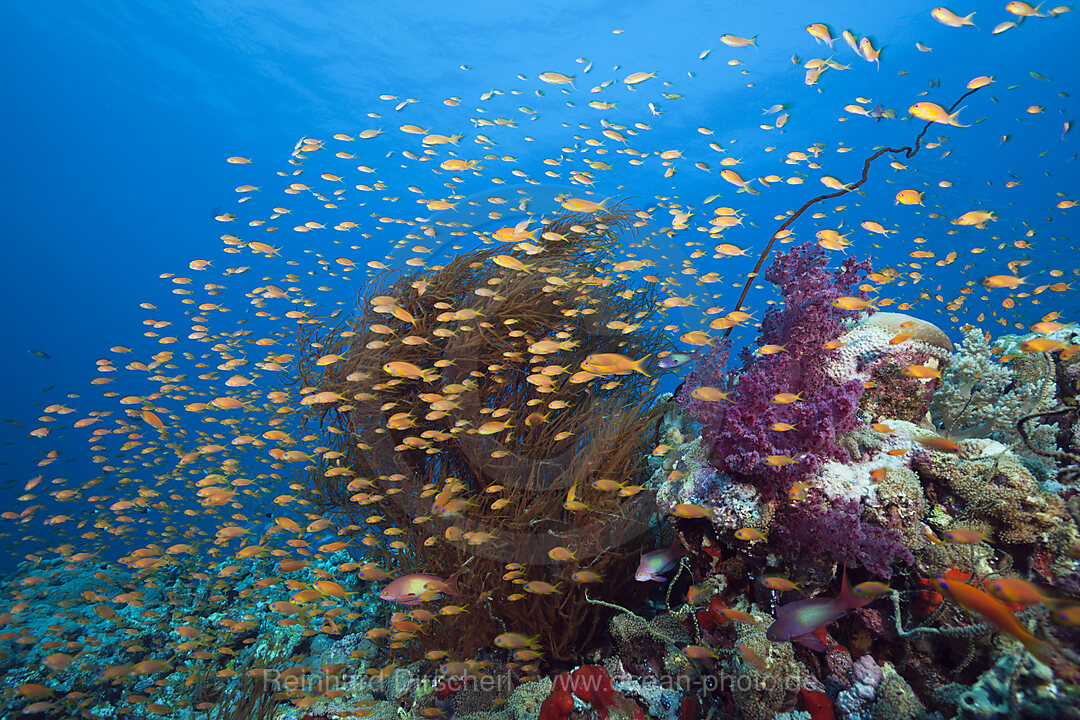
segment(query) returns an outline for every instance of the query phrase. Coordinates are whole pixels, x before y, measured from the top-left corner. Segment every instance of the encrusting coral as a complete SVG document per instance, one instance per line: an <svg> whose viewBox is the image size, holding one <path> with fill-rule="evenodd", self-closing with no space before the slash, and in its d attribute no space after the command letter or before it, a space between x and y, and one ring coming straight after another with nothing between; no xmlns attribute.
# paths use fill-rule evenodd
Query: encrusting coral
<svg viewBox="0 0 1080 720"><path fill-rule="evenodd" d="M835 382L846 382L855 379L861 380L866 388L859 400L859 410L871 419L886 418L919 422L923 420L938 383L936 379L912 377L905 369L913 365L937 369L949 364L952 346L946 334L933 324L906 314L878 311L868 316L839 338L838 356L829 362L827 373Z"/></svg>
<svg viewBox="0 0 1080 720"><path fill-rule="evenodd" d="M939 502L953 502L966 523L984 531L990 541L1011 545L1044 542L1050 533L1068 532L1067 516L1061 497L1041 490L1036 478L1017 456L1010 452L1001 444L991 440L969 440L964 442L962 454L946 454L923 449L914 453L910 462L924 482L938 488Z"/></svg>

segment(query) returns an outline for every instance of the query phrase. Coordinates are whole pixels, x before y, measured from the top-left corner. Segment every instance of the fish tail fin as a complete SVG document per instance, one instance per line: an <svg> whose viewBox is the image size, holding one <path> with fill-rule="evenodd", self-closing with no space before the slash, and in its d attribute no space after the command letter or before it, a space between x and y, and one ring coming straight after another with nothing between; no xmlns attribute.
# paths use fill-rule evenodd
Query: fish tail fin
<svg viewBox="0 0 1080 720"><path fill-rule="evenodd" d="M686 554L683 547L679 541L678 537L673 539L673 540L669 550L671 558L677 558L681 557Z"/></svg>
<svg viewBox="0 0 1080 720"><path fill-rule="evenodd" d="M873 598L869 598L863 597L855 593L849 583L847 578L846 567L843 572L841 590L837 600L838 605L846 611L864 606L872 602Z"/></svg>
<svg viewBox="0 0 1080 720"><path fill-rule="evenodd" d="M967 24L978 29L977 27L971 19L973 18L976 13L973 12L963 18L964 24Z"/></svg>
<svg viewBox="0 0 1080 720"><path fill-rule="evenodd" d="M652 376L641 367L645 360L652 356L651 354L647 355L632 363L631 366L634 370L642 374L647 377L651 377Z"/></svg>
<svg viewBox="0 0 1080 720"><path fill-rule="evenodd" d="M441 583L442 587L438 591L451 595L459 597L463 595L457 585L457 580L466 567L476 556L472 556L461 565L458 570Z"/></svg>
<svg viewBox="0 0 1080 720"><path fill-rule="evenodd" d="M1036 638L1032 636L1028 638L1019 638L1025 647L1034 657L1047 666L1052 667L1058 655L1057 647L1050 642Z"/></svg>
<svg viewBox="0 0 1080 720"><path fill-rule="evenodd" d="M792 641L800 644L807 648L816 652L825 652L829 647L824 625L810 632L792 639Z"/></svg>
<svg viewBox="0 0 1080 720"><path fill-rule="evenodd" d="M441 583L440 591L446 594L458 597L462 595L459 588L457 586L457 580L463 569L459 569L449 577Z"/></svg>

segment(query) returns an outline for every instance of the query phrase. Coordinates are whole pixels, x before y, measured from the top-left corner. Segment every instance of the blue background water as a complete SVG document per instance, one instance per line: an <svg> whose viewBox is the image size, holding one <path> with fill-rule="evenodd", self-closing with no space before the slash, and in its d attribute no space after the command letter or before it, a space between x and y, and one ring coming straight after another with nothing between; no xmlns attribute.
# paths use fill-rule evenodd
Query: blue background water
<svg viewBox="0 0 1080 720"><path fill-rule="evenodd" d="M919 182L949 179L952 189L927 188L927 210L951 218L973 209L994 209L1002 219L986 231L932 224L894 207L894 173L881 161L847 223L856 229L854 252L871 250L891 263L908 260L912 236L925 235L939 258L957 248L963 257L950 267L924 267L925 285L959 287L965 278L1006 271L1005 262L1025 257L1022 248L998 251L988 232L1011 244L1030 227L1037 231L1034 262L1020 275L1060 268L1069 280L1076 265L1076 214L1053 209L1061 190L1080 200L1075 131L1061 139L1063 122L1077 118L1076 11L1057 18L1033 18L1004 34L991 36L993 25L1011 19L1001 2L949 6L961 16L977 9L978 29L945 27L929 17L933 3L893 2L745 3L567 2L519 3L117 2L3 3L4 111L0 116L4 173L0 321L4 331L2 416L24 424L1 426L0 490L7 506L36 468L41 446L63 450L50 476L90 473L83 437L71 434L42 442L25 437L45 403L64 402L85 412L101 405L88 381L96 375L93 363L115 345L139 346L144 301L166 305L171 287L159 273L184 274L192 258L218 258L222 228L213 216L236 209L234 187L244 184L268 185L298 139L384 126L383 149L407 146L393 128L406 121L443 132L476 133L469 120L485 91L520 88L526 93L492 100L522 128L482 128L525 167L557 154L577 130L558 123L645 122L657 127L654 145L690 149L713 165L713 175L686 171L666 181L657 171L601 175L600 196L673 194L695 204L716 191L737 207L755 208L759 229L730 240L759 251L773 216L822 191L813 174L804 186L775 188L758 197L735 196L695 128L706 125L742 164L745 178L785 170L776 160L755 167L766 146L779 146L774 156L821 141L833 149L842 141L857 150L846 155L830 154L821 172L851 181L874 146L908 144L922 123L843 117L842 106L861 94L900 112L921 98L948 106L975 75L994 75L998 82L969 99L960 121L986 120L965 129L934 127L926 137L949 136L950 157L926 150L912 164ZM837 38L834 56L853 70L826 72L818 88L808 88L788 57L830 57L803 29L809 22L828 22ZM640 70L654 71L674 88L650 80L637 96L618 82L603 95L620 109L604 115L586 108L590 86ZM1079 304L1075 290L1017 310L1023 323L1056 309L1075 321ZM852 54L838 35L846 27L884 47L880 70ZM566 108L558 89L536 80L545 70L577 75L576 108ZM763 107L787 103L792 117L784 136L759 130ZM884 241L856 228L866 218L901 224L902 233ZM718 41L722 33L759 37L757 48L730 49ZM377 97L383 93L424 100L398 113ZM383 256L388 245L377 236L368 246L372 258ZM228 166L226 156L255 157L254 166ZM515 107L544 108L534 125ZM413 170L393 167L383 175L408 180ZM1010 171L1025 179L1017 188L1004 189ZM721 268L706 257L697 264L702 273ZM657 98L660 90L684 94L682 101ZM453 94L464 99L457 109L440 102ZM932 302L924 313L947 325ZM990 248L979 257L963 253L975 245ZM577 56L595 63L586 77ZM30 355L28 347L52 354L48 360ZM266 190L268 207L284 197ZM916 40L934 48L933 54L916 50ZM1026 114L1029 105L1045 106L1043 114ZM650 116L649 99L664 113ZM423 187L439 187L426 173Z"/></svg>

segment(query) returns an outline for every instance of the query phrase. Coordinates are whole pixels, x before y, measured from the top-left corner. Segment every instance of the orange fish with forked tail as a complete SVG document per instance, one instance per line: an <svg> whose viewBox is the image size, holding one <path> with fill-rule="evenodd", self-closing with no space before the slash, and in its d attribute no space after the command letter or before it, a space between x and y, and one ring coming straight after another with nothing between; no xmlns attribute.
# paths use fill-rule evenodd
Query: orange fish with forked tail
<svg viewBox="0 0 1080 720"><path fill-rule="evenodd" d="M1000 631L1013 636L1026 647L1029 652L1044 664L1051 665L1056 651L1051 643L1037 638L1018 620L1003 602L977 588L959 581L938 577L934 582L941 592L949 597L962 607L979 615Z"/></svg>

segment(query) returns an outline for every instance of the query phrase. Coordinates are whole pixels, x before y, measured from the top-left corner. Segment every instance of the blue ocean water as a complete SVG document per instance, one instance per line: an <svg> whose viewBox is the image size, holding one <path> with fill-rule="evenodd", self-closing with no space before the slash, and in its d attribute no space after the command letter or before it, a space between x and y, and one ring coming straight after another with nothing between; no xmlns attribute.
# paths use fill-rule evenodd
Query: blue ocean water
<svg viewBox="0 0 1080 720"><path fill-rule="evenodd" d="M1066 325L1080 314L1076 212L1059 203L1080 200L1076 134L1078 77L1071 44L1077 32L1077 12L1041 13L995 34L996 25L1019 20L1002 2L949 6L959 17L975 11L974 26L949 27L930 16L934 4L905 2L739 3L508 3L79 2L5 4L0 10L6 37L0 53L8 70L3 130L5 243L0 278L5 343L0 482L10 516L0 526L5 566L57 556L56 547L83 544L112 559L173 532L140 517L114 539L92 535L96 518L123 493L84 488L72 502L54 495L99 475L87 435L69 421L109 409L92 381L116 345L136 349L114 362L146 361L155 351L206 352L189 339L176 277L230 286L231 314L219 329L273 328L240 293L281 281L282 268L223 255L222 233L285 247L303 275L322 257L400 266L419 242L380 217L413 219L438 213L416 201L448 197L441 178L401 151L423 154L418 135L400 132L401 125L462 137L456 146L464 158L493 154L482 177L467 177L460 192L481 206L466 219L489 233L527 217L512 207L527 194L536 214L558 215L560 199L586 191L569 173L571 151L606 146L589 197L621 199L662 219L644 233L669 223L672 200L705 218L722 204L745 212L744 223L723 236L746 255L712 257L713 238L694 229L660 233L625 257L656 261L674 296L695 296L695 305L672 309L670 338L709 327L711 305L728 310L784 213L827 191L822 174L851 184L877 148L909 146L925 124L907 110L921 100L949 107L977 76L994 79L962 102L957 127L933 123L912 159L893 152L875 162L859 192L811 210L791 228L802 242L824 227L851 234L848 252L909 275L880 293L961 341L960 326L974 323L996 335L1022 333L1052 312ZM283 195L289 159L306 137L327 143L308 163L308 175L340 172L347 201L330 210L321 199ZM293 292L324 304L353 303L364 273L355 284L304 277ZM240 223L283 204L292 211L274 236ZM745 194L719 176L723 157L745 179L782 175ZM871 40L881 62L867 62L840 38L844 28ZM188 264L208 259L214 269L253 264L249 275L201 277ZM658 156L635 166L624 148L656 153L678 151L668 176ZM345 219L359 223L346 250L325 238ZM278 510L268 496L244 511L262 527ZM984 277L1003 274L1028 278L1018 289L985 289ZM810 86L803 64L814 57L838 62ZM995 213L985 229L949 222L973 210ZM775 295L758 279L746 303L760 312ZM806 33L810 23L826 23L836 41L831 49ZM335 133L355 136L366 128L383 130L375 139L333 145ZM924 193L922 206L897 205L895 195L908 187ZM782 158L817 147L820 169ZM880 105L894 116L879 120L844 108ZM188 515L188 523L214 532L222 519ZM731 47L720 40L722 34L755 39L748 47ZM573 75L573 85L545 83L540 74ZM446 263L452 242L442 235L435 262ZM184 325L174 346L157 342L169 329ZM120 395L149 393L135 382L117 389ZM293 219L327 227L294 233ZM656 74L638 85L622 81L637 72ZM704 286L694 280L714 271L724 279ZM735 333L743 345L754 341L753 327ZM882 224L885 236L861 228L865 220ZM670 392L682 378L670 374L660 386ZM600 134L621 125L625 142ZM352 192L378 179L386 190ZM357 154L346 162L329 156L338 151Z"/></svg>

